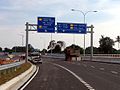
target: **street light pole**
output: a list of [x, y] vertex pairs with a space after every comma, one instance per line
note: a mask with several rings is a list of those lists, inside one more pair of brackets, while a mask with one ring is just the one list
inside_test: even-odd
[[[71, 11], [78, 11], [82, 13], [84, 17], [84, 23], [86, 23], [85, 19], [86, 21], [86, 15], [90, 12], [98, 12], [96, 11], [90, 11], [84, 12], [80, 10], [71, 9]], [[84, 36], [84, 49], [83, 54], [85, 57], [85, 33]]]

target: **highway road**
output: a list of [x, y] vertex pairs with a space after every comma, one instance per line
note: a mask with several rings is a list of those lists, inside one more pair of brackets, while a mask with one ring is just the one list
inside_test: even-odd
[[60, 59], [56, 59], [44, 58], [43, 64], [38, 65], [40, 68], [37, 75], [35, 77], [25, 88], [24, 90], [120, 90], [120, 65], [118, 64], [112, 64], [106, 63], [82, 61], [77, 62], [77, 61], [72, 62], [64, 61]]

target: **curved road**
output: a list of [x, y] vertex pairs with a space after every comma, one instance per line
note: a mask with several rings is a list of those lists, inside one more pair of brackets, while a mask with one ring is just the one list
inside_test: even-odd
[[[82, 62], [84, 61], [76, 62], [68, 62], [58, 59], [54, 59], [44, 58], [44, 60], [43, 64], [38, 65], [40, 68], [38, 73], [36, 76], [24, 90], [89, 90], [120, 90], [120, 65], [118, 64], [99, 63], [97, 62]], [[77, 79], [74, 75], [75, 73], [78, 77]], [[81, 78], [83, 81], [78, 80], [78, 78]], [[68, 72], [69, 70], [72, 71], [72, 73]], [[64, 69], [65, 68], [68, 69], [68, 71]], [[63, 66], [64, 68], [62, 68]]]
[[43, 62], [43, 64], [38, 65], [40, 68], [37, 75], [36, 76], [28, 85], [24, 90], [88, 90], [87, 87], [86, 87], [75, 77], [67, 71], [59, 67], [54, 65], [51, 63], [47, 61], [48, 62], [44, 61], [46, 62]]

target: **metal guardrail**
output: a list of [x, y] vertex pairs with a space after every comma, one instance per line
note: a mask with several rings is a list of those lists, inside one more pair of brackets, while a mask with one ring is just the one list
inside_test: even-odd
[[0, 66], [0, 70], [1, 70], [10, 69], [8, 68], [16, 67], [24, 63], [25, 63], [25, 59], [24, 61], [17, 62], [9, 64], [3, 65]]

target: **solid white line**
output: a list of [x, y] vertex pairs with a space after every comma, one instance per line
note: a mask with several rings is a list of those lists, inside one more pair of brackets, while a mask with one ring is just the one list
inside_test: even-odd
[[30, 80], [19, 90], [22, 90], [31, 82], [38, 72], [39, 71], [39, 67], [37, 67], [37, 71], [36, 72]]
[[80, 77], [70, 70], [58, 64], [53, 63], [53, 64], [62, 68], [70, 73], [75, 77], [82, 83], [90, 90], [96, 90], [92, 87]]
[[111, 71], [111, 73], [116, 74], [117, 74], [119, 73], [115, 71]]

